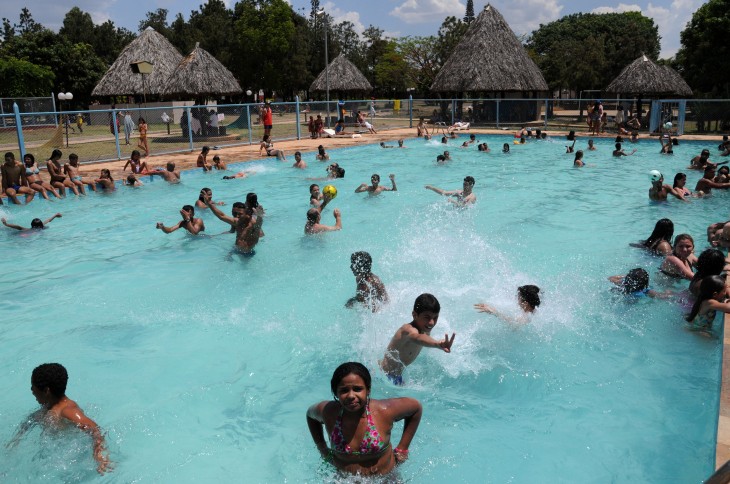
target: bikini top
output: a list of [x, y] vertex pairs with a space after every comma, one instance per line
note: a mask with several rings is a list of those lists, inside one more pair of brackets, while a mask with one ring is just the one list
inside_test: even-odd
[[338, 453], [354, 455], [371, 454], [379, 454], [391, 444], [383, 442], [378, 432], [371, 414], [369, 410], [369, 403], [365, 407], [367, 422], [367, 428], [360, 445], [359, 451], [354, 451], [345, 440], [342, 433], [342, 417], [344, 409], [341, 409], [339, 414], [335, 421], [334, 427], [330, 436], [330, 440], [334, 451]]
[[26, 167], [26, 175], [28, 175], [39, 174], [39, 169], [37, 168], [33, 169]]

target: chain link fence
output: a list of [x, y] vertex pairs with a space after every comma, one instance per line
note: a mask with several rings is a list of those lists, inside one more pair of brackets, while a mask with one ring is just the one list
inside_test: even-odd
[[[674, 134], [716, 134], [730, 132], [730, 100], [660, 100], [616, 99], [602, 101], [604, 117], [598, 120], [589, 113], [596, 101], [592, 99], [384, 99], [272, 103], [273, 119], [272, 138], [278, 140], [310, 138], [309, 122], [321, 117], [324, 127], [332, 128], [342, 118], [349, 133], [366, 130], [357, 121], [359, 114], [378, 131], [416, 126], [421, 118], [436, 132], [444, 132], [457, 123], [476, 127], [509, 130], [516, 130], [524, 126], [532, 129], [589, 132], [595, 131], [605, 134], [624, 134], [635, 131], [644, 134], [666, 132]], [[58, 110], [24, 111], [20, 107], [53, 105], [52, 97], [15, 101], [9, 112], [0, 113], [0, 149], [20, 154], [29, 152], [44, 160], [54, 148], [77, 154], [82, 163], [129, 158], [133, 149], [154, 154], [197, 151], [206, 146], [258, 145], [264, 133], [261, 115], [263, 104], [244, 104], [196, 106], [189, 102], [158, 103], [150, 107], [135, 105], [101, 106], [94, 110], [70, 111], [62, 103]]]

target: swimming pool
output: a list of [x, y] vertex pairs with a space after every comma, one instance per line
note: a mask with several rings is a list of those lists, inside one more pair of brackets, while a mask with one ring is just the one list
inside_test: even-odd
[[[431, 291], [441, 301], [441, 316], [433, 334], [457, 332], [452, 355], [428, 349], [406, 371], [407, 387], [396, 388], [375, 372], [373, 398], [410, 396], [421, 400], [425, 413], [400, 477], [410, 482], [528, 482], [574, 482], [699, 481], [713, 472], [721, 342], [686, 332], [680, 307], [670, 301], [628, 302], [612, 295], [606, 277], [642, 265], [650, 271], [654, 287], [665, 288], [657, 277], [658, 261], [627, 245], [648, 235], [659, 217], [672, 218], [676, 233], [693, 234], [700, 253], [707, 223], [725, 219], [728, 193], [689, 203], [648, 201], [648, 170], [661, 169], [668, 182], [697, 152], [713, 143], [682, 142], [672, 157], [658, 155], [659, 142], [640, 141], [637, 156], [612, 159], [612, 140], [597, 140], [598, 152], [586, 152], [587, 167], [574, 170], [563, 140], [513, 145], [509, 156], [498, 149], [512, 137], [477, 136], [494, 150], [488, 154], [457, 148], [464, 137], [447, 145], [454, 161], [441, 167], [432, 160], [445, 149], [439, 143], [408, 139], [404, 150], [367, 146], [331, 151], [331, 160], [346, 168], [346, 178], [334, 182], [340, 193], [323, 215], [323, 223], [333, 223], [331, 208], [342, 209], [344, 230], [316, 237], [303, 236], [310, 178], [324, 176], [326, 165], [305, 154], [309, 168], [302, 173], [272, 159], [245, 165], [258, 173], [246, 179], [222, 181], [220, 173], [187, 172], [177, 187], [156, 179], [139, 189], [120, 187], [115, 194], [0, 208], [13, 222], [28, 226], [30, 219], [64, 212], [45, 232], [24, 237], [10, 230], [0, 231], [1, 269], [3, 351], [0, 355], [0, 390], [5, 396], [3, 442], [36, 406], [29, 389], [30, 372], [40, 362], [59, 361], [69, 369], [68, 395], [105, 429], [117, 481], [186, 482], [243, 478], [248, 482], [319, 481], [336, 479], [318, 457], [303, 417], [309, 404], [328, 399], [330, 374], [342, 361], [359, 360], [374, 369], [396, 327], [409, 321], [415, 296]], [[229, 206], [254, 190], [267, 211], [263, 238], [253, 259], [230, 254], [232, 234], [199, 239], [177, 232], [168, 236], [155, 229], [155, 222], [176, 223], [181, 205], [193, 202], [204, 185]], [[78, 434], [42, 432], [35, 428], [15, 449], [0, 451], [2, 481], [39, 480], [74, 482], [96, 478], [87, 437]], [[369, 250], [392, 303], [377, 314], [343, 308], [356, 286], [348, 265], [351, 252]], [[519, 331], [471, 308], [475, 302], [491, 302], [504, 310], [516, 310], [515, 287], [529, 283], [541, 286], [543, 305], [530, 325]], [[476, 177], [477, 206], [459, 211], [423, 185], [459, 188], [465, 175]], [[399, 191], [374, 197], [352, 191], [377, 171], [386, 185], [388, 173], [395, 173]], [[204, 213], [208, 235], [226, 232], [226, 225]], [[688, 171], [690, 188], [701, 175]]]

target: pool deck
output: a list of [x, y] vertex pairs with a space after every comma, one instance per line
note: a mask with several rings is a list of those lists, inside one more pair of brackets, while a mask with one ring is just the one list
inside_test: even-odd
[[[379, 132], [375, 134], [363, 134], [357, 138], [346, 136], [327, 138], [278, 141], [274, 139], [277, 149], [284, 150], [289, 165], [293, 164], [295, 151], [300, 151], [304, 154], [315, 152], [320, 144], [329, 149], [384, 142], [394, 142], [401, 138], [407, 139], [405, 145], [416, 142], [412, 138], [416, 136], [415, 128], [403, 128]], [[720, 467], [730, 460], [730, 333], [726, 332], [723, 338], [723, 349], [720, 404], [717, 427], [716, 468]], [[224, 163], [248, 162], [262, 159], [257, 145], [239, 145], [213, 150], [208, 154], [212, 163], [212, 156], [219, 155]], [[162, 167], [169, 161], [175, 162], [177, 169], [182, 171], [196, 168], [198, 150], [191, 152], [152, 156], [144, 158], [150, 169]], [[114, 180], [121, 180], [131, 172], [122, 172], [126, 160], [84, 164], [80, 166], [80, 171], [83, 175], [97, 177], [101, 168], [110, 168]], [[457, 132], [462, 135], [475, 134], [507, 135], [514, 131], [476, 128]], [[702, 136], [698, 135], [683, 135], [680, 140], [702, 140], [714, 143], [721, 142], [721, 135]], [[614, 139], [616, 134], [606, 134], [598, 136], [591, 136], [587, 133], [576, 132], [578, 138], [599, 138]], [[648, 138], [645, 134], [640, 140], [640, 145], [647, 146], [649, 140], [656, 144], [657, 137]], [[550, 136], [563, 138], [568, 132], [549, 130]], [[445, 149], [454, 149], [457, 144], [445, 145]], [[492, 150], [500, 150], [499, 146], [493, 146]], [[434, 139], [438, 139], [440, 134], [434, 134]], [[730, 320], [726, 315], [726, 326]]]

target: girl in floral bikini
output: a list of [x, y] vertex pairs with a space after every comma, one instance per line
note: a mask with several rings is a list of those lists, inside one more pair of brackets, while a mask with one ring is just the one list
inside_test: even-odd
[[[370, 399], [371, 379], [369, 371], [360, 363], [350, 362], [340, 365], [335, 371], [331, 380], [331, 389], [335, 400], [323, 401], [313, 405], [307, 410], [307, 423], [313, 439], [322, 457], [330, 462], [338, 469], [349, 473], [363, 475], [383, 475], [392, 471], [396, 464], [404, 462], [408, 457], [408, 448], [418, 428], [422, 412], [421, 404], [413, 398], [397, 398], [382, 400]], [[404, 419], [403, 435], [395, 448], [391, 444], [391, 433], [394, 423]], [[328, 448], [324, 437], [323, 424], [329, 436], [331, 448]]]

